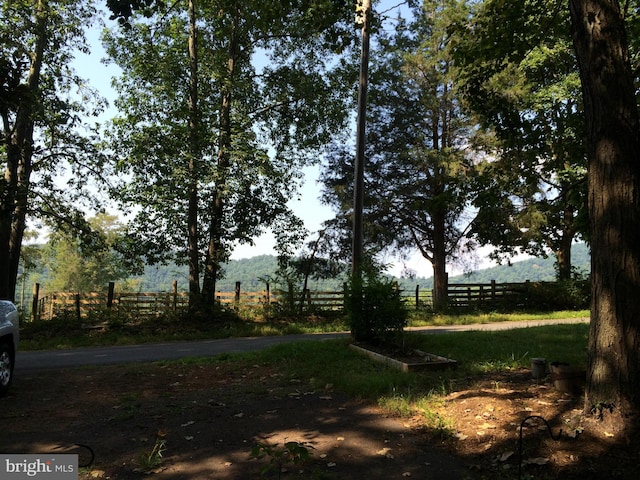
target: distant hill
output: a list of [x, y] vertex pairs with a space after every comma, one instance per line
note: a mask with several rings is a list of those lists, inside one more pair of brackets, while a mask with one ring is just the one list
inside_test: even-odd
[[[504, 265], [500, 265], [490, 268], [479, 270], [467, 275], [462, 275], [449, 278], [450, 283], [485, 283], [495, 280], [500, 283], [520, 282], [528, 280], [533, 281], [552, 281], [556, 279], [556, 274], [554, 266], [555, 262], [555, 258], [551, 257], [546, 258], [536, 257]], [[590, 273], [590, 255], [587, 245], [583, 243], [579, 243], [572, 246], [572, 265], [575, 270], [585, 274]]]
[[[494, 280], [499, 283], [534, 281], [551, 281], [555, 280], [554, 258], [532, 258], [512, 263], [479, 270], [467, 275], [453, 276], [449, 278], [449, 283], [488, 283]], [[259, 291], [265, 288], [265, 280], [270, 279], [273, 288], [279, 287], [273, 281], [277, 267], [277, 257], [270, 255], [262, 255], [246, 259], [232, 260], [224, 266], [225, 277], [217, 282], [217, 291], [234, 291], [236, 281], [240, 281], [244, 291]], [[186, 266], [170, 265], [166, 266], [151, 266], [146, 268], [144, 275], [138, 277], [140, 291], [170, 291], [173, 280], [177, 280], [179, 290], [186, 290], [188, 273]], [[577, 270], [587, 274], [590, 269], [590, 259], [587, 245], [582, 243], [574, 245], [572, 252], [573, 266]], [[433, 277], [428, 278], [397, 278], [400, 288], [413, 290], [417, 284], [422, 288], [433, 288]], [[313, 282], [309, 288], [323, 290], [337, 290], [342, 288], [343, 278], [320, 282]]]

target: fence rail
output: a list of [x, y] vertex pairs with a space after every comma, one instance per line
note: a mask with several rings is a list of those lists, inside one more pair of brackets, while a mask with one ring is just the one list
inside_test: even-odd
[[[153, 317], [172, 312], [184, 312], [188, 307], [188, 293], [177, 291], [177, 282], [174, 282], [172, 292], [148, 292], [144, 293], [116, 292], [114, 284], [110, 284], [107, 293], [53, 293], [39, 297], [39, 287], [35, 286], [32, 313], [32, 320], [49, 320], [63, 312], [72, 313], [79, 318], [85, 318], [92, 312], [104, 309], [110, 309], [124, 315], [140, 317]], [[269, 286], [263, 291], [245, 292], [241, 290], [241, 286], [238, 281], [234, 292], [216, 292], [216, 300], [224, 305], [253, 308], [281, 305], [300, 305], [304, 307], [325, 310], [340, 310], [344, 308], [345, 290], [333, 291], [315, 291], [307, 290], [303, 294], [278, 290], [270, 291]], [[499, 283], [493, 282], [485, 284], [452, 284], [448, 286], [449, 308], [454, 309], [479, 308], [507, 304], [515, 305], [523, 302], [526, 298], [530, 282], [518, 283]], [[401, 295], [407, 304], [419, 309], [432, 308], [432, 293], [430, 289], [422, 289], [417, 285], [414, 292], [403, 290]]]
[[485, 306], [494, 306], [502, 304], [512, 304], [516, 305], [523, 302], [526, 298], [530, 286], [530, 282], [518, 283], [497, 283], [493, 281], [488, 284], [453, 284], [448, 286], [448, 304], [449, 308], [481, 308]]

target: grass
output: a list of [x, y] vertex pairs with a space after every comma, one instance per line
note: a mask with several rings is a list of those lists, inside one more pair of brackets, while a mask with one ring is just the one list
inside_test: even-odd
[[530, 366], [531, 358], [541, 357], [551, 361], [562, 361], [575, 365], [585, 365], [588, 330], [588, 324], [558, 325], [509, 330], [492, 331], [461, 332], [445, 335], [409, 335], [406, 342], [414, 348], [457, 360], [466, 366], [470, 373], [490, 372], [497, 369], [510, 369]]
[[[280, 320], [257, 320], [247, 316], [243, 320], [232, 314], [215, 320], [185, 318], [161, 317], [139, 322], [134, 325], [113, 321], [108, 318], [94, 320], [93, 324], [105, 325], [105, 329], [87, 328], [83, 321], [67, 317], [34, 323], [25, 321], [21, 327], [21, 350], [64, 349], [91, 346], [127, 345], [160, 342], [198, 340], [220, 338], [348, 331], [349, 327], [342, 316], [334, 314], [327, 316], [313, 316]], [[469, 313], [458, 315], [435, 315], [422, 311], [412, 311], [409, 321], [409, 326], [422, 326], [478, 324], [524, 320], [585, 317], [589, 315], [588, 311], [575, 311], [531, 313]]]
[[446, 395], [461, 385], [465, 385], [482, 375], [508, 371], [524, 367], [529, 368], [532, 357], [543, 357], [550, 361], [558, 360], [577, 366], [585, 367], [588, 330], [588, 324], [556, 325], [490, 332], [480, 331], [439, 334], [407, 334], [407, 343], [424, 351], [452, 358], [458, 361], [458, 369], [437, 372], [405, 373], [374, 363], [347, 347], [349, 340], [309, 341], [282, 344], [260, 352], [219, 356], [212, 359], [193, 359], [184, 361], [192, 363], [230, 362], [249, 365], [264, 364], [276, 369], [287, 379], [305, 384], [310, 388], [321, 389], [328, 385], [353, 397], [373, 401], [391, 413], [402, 416], [420, 415], [425, 423], [445, 437], [453, 433], [452, 422], [438, 414], [436, 408]]
[[577, 311], [530, 312], [515, 312], [511, 313], [493, 312], [475, 312], [445, 315], [441, 314], [430, 314], [426, 312], [412, 312], [410, 316], [410, 326], [440, 326], [453, 325], [482, 324], [498, 322], [520, 321], [527, 320], [553, 319], [576, 318], [589, 317], [589, 310], [579, 310]]

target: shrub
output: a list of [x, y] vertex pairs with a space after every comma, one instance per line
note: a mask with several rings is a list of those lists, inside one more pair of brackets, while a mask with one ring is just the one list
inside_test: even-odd
[[588, 308], [591, 294], [590, 289], [591, 285], [589, 279], [577, 278], [558, 282], [531, 282], [527, 291], [526, 307], [538, 310], [575, 310]]
[[352, 280], [349, 286], [345, 300], [345, 309], [347, 313], [352, 335], [355, 341], [368, 342], [379, 344], [401, 344], [404, 327], [407, 325], [408, 311], [397, 287], [392, 281], [375, 276], [364, 281], [360, 280]]

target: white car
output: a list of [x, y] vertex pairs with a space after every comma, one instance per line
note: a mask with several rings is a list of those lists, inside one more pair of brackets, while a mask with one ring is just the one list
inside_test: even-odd
[[0, 396], [4, 395], [8, 390], [12, 382], [15, 359], [19, 341], [19, 319], [17, 310], [15, 306], [12, 302], [4, 300], [0, 300]]

